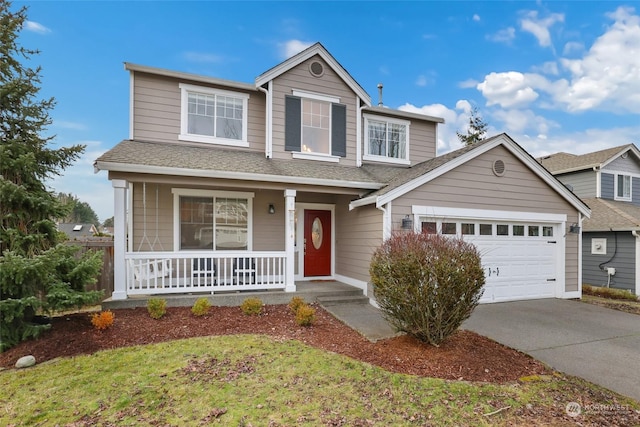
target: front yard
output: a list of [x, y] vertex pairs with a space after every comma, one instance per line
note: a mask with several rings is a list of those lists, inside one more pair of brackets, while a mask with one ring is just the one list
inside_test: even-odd
[[[41, 363], [29, 369], [0, 371], [0, 425], [210, 425], [362, 425], [640, 425], [640, 404], [582, 380], [556, 373], [529, 357], [465, 331], [440, 347], [424, 347], [403, 337], [372, 344], [319, 308], [316, 324], [306, 328], [287, 320], [286, 306], [266, 306], [263, 315], [247, 317], [238, 308], [214, 307], [208, 316], [195, 318], [187, 308], [171, 308], [162, 320], [152, 320], [144, 309], [115, 311], [116, 323], [106, 331], [93, 330], [86, 314], [70, 315], [56, 320], [49, 335], [0, 354], [0, 366], [10, 367], [17, 356], [33, 352]], [[55, 335], [64, 329], [61, 324], [74, 334]], [[190, 339], [193, 334], [210, 335]], [[580, 405], [578, 414], [572, 401]]]

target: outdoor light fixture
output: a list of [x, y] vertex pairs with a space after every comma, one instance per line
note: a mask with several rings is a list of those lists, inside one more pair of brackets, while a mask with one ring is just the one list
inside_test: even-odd
[[268, 206], [268, 213], [271, 214], [275, 214], [275, 207], [273, 203], [270, 203]]
[[409, 230], [413, 229], [413, 221], [409, 215], [406, 215], [405, 218], [402, 219], [402, 224], [401, 228], [404, 230]]
[[576, 234], [580, 233], [580, 226], [576, 223], [572, 223], [574, 224], [570, 225], [569, 230], [570, 233], [574, 233]]

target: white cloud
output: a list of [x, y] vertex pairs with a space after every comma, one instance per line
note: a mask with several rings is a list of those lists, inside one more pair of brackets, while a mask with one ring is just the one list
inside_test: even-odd
[[504, 131], [510, 134], [535, 134], [540, 138], [546, 139], [551, 129], [558, 129], [561, 127], [555, 122], [547, 119], [541, 116], [536, 115], [532, 110], [499, 110], [492, 112], [491, 118], [496, 125]]
[[538, 98], [539, 94], [533, 89], [526, 76], [519, 72], [512, 71], [499, 73], [493, 72], [486, 76], [484, 81], [478, 84], [477, 87], [486, 98], [488, 106], [495, 105], [499, 105], [504, 108], [512, 108], [523, 107], [530, 104]]
[[279, 44], [280, 54], [283, 59], [287, 59], [299, 53], [314, 44], [313, 42], [306, 42], [293, 39], [295, 40], [290, 40]]
[[515, 28], [509, 27], [498, 31], [497, 33], [486, 36], [486, 39], [494, 42], [509, 43], [515, 38]]
[[428, 82], [426, 76], [422, 75], [421, 75], [416, 79], [416, 85], [422, 87], [427, 86]]
[[559, 70], [557, 62], [551, 61], [550, 61], [543, 63], [542, 66], [533, 66], [532, 69], [534, 71], [544, 73], [542, 74], [554, 75], [554, 76], [559, 74]]
[[551, 46], [551, 38], [549, 30], [555, 23], [564, 22], [564, 14], [554, 13], [545, 18], [539, 19], [537, 11], [530, 11], [525, 15], [527, 16], [520, 21], [521, 28], [523, 31], [531, 33], [537, 39], [540, 46], [545, 47]]
[[473, 79], [468, 79], [459, 83], [458, 82], [458, 87], [463, 88], [476, 88], [479, 82], [477, 80]]
[[218, 55], [210, 53], [188, 51], [183, 53], [184, 59], [191, 62], [202, 63], [219, 63], [223, 61], [222, 57]]
[[481, 19], [479, 15], [478, 14], [474, 14], [472, 18], [473, 21], [475, 22], [479, 22]]
[[573, 53], [580, 53], [584, 52], [585, 47], [583, 43], [577, 42], [569, 42], [567, 43], [566, 43], [563, 49], [563, 55], [569, 55]]
[[53, 127], [58, 128], [74, 130], [86, 130], [88, 129], [86, 125], [82, 123], [68, 121], [60, 120], [54, 120], [52, 124]]
[[46, 34], [51, 33], [51, 29], [50, 29], [39, 23], [34, 21], [30, 21], [26, 20], [23, 28], [27, 31], [34, 32], [40, 34]]

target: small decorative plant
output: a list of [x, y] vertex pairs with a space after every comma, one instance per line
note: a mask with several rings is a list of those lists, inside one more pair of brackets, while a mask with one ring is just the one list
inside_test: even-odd
[[288, 306], [293, 313], [297, 313], [299, 307], [306, 304], [303, 298], [297, 296], [292, 298], [288, 305]]
[[195, 316], [202, 316], [207, 314], [211, 305], [210, 304], [208, 299], [206, 298], [200, 298], [195, 301], [195, 302], [191, 310], [192, 312]]
[[106, 310], [108, 311], [101, 311], [100, 313], [96, 313], [92, 314], [91, 318], [91, 322], [94, 327], [99, 330], [104, 330], [108, 328], [113, 325], [115, 316], [112, 311]]
[[261, 314], [263, 305], [262, 301], [258, 298], [247, 298], [242, 302], [241, 308], [242, 312], [246, 315], [257, 315]]
[[314, 323], [316, 310], [308, 304], [303, 304], [298, 307], [296, 314], [296, 323], [301, 326], [310, 326]]
[[155, 319], [159, 319], [163, 317], [166, 313], [166, 307], [167, 303], [165, 299], [157, 298], [149, 298], [147, 305], [147, 309], [151, 317]]

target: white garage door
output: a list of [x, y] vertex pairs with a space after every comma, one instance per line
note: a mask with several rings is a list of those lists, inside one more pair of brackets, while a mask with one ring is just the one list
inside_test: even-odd
[[558, 280], [558, 243], [556, 234], [559, 229], [557, 225], [527, 222], [515, 222], [461, 219], [443, 219], [421, 218], [422, 231], [463, 236], [464, 240], [472, 242], [477, 246], [480, 252], [485, 273], [486, 283], [481, 302], [484, 303], [555, 297]]

